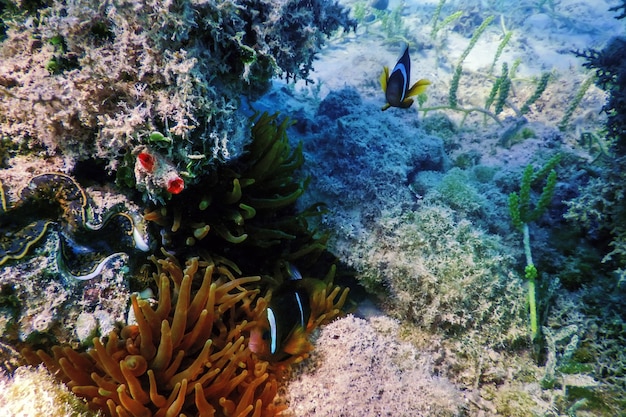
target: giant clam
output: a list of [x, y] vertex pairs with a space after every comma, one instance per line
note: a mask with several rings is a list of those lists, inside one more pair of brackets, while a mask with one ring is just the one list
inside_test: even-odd
[[60, 274], [77, 279], [89, 279], [99, 275], [108, 261], [123, 255], [124, 251], [136, 249], [144, 252], [149, 250], [145, 224], [141, 215], [121, 204], [113, 206], [100, 215], [96, 214], [93, 202], [83, 187], [73, 177], [55, 171], [34, 176], [18, 194], [18, 201], [9, 208], [4, 187], [0, 180], [0, 262], [0, 266], [11, 260], [21, 259], [49, 233], [58, 233], [59, 247], [57, 251], [57, 266]]

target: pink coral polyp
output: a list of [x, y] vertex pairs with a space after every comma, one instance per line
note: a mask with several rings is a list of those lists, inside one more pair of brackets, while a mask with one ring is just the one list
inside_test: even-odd
[[176, 176], [176, 177], [169, 180], [168, 180], [166, 189], [169, 193], [174, 194], [178, 194], [183, 191], [184, 187], [184, 183], [183, 179], [178, 176]]

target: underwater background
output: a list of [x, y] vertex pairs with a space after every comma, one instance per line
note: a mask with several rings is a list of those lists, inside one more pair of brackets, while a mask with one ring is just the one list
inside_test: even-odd
[[[0, 1], [0, 414], [10, 416], [70, 415], [169, 416], [626, 416], [626, 3], [615, 0], [581, 1], [322, 0], [74, 1], [7, 1]], [[282, 334], [277, 352], [263, 353], [253, 335], [265, 326]], [[285, 301], [296, 293], [308, 308]], [[393, 102], [394, 87], [403, 93], [400, 106]], [[402, 57], [408, 47], [410, 71]], [[280, 312], [274, 324], [267, 312]], [[410, 90], [421, 79], [426, 88]]]

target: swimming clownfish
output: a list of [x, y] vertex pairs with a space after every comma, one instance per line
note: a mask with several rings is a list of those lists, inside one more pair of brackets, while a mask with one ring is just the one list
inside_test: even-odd
[[380, 79], [381, 85], [386, 97], [387, 102], [382, 108], [383, 112], [390, 107], [408, 108], [412, 105], [414, 100], [411, 97], [418, 95], [424, 92], [431, 81], [425, 79], [421, 79], [414, 84], [409, 89], [410, 77], [410, 66], [409, 47], [407, 46], [401, 58], [400, 58], [390, 74], [388, 66], [384, 66]]
[[307, 352], [310, 346], [307, 336], [307, 327], [311, 313], [310, 290], [309, 280], [303, 280], [298, 271], [293, 268], [294, 272], [290, 280], [280, 285], [272, 295], [270, 302], [260, 321], [260, 325], [250, 330], [249, 349], [263, 359], [273, 361], [279, 361], [291, 355], [295, 355]]

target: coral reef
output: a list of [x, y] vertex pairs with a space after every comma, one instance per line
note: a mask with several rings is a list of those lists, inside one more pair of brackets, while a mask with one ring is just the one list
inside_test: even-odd
[[[562, 33], [540, 31], [551, 43], [569, 36], [572, 22], [559, 18], [559, 3], [523, 1], [513, 10], [499, 9], [500, 26], [490, 16], [503, 2], [463, 7], [441, 1], [383, 6], [354, 1], [367, 32], [340, 37], [314, 73], [314, 58], [331, 32], [354, 27], [344, 8], [333, 0], [122, 1], [98, 3], [93, 0], [29, 2], [8, 0], [0, 8], [0, 165], [3, 186], [0, 190], [0, 368], [13, 374], [21, 347], [31, 364], [43, 363], [58, 379], [54, 388], [42, 366], [28, 382], [20, 378], [34, 368], [22, 368], [14, 374], [18, 387], [30, 384], [44, 402], [66, 384], [75, 414], [122, 415], [306, 416], [311, 415], [622, 415], [625, 363], [623, 346], [624, 286], [610, 271], [623, 272], [623, 164], [618, 164], [622, 135], [619, 126], [621, 55], [607, 50], [586, 55], [594, 68], [607, 64], [608, 111], [614, 145], [589, 165], [576, 135], [603, 141], [597, 115], [598, 91], [589, 76], [576, 93], [581, 76], [572, 65], [566, 77], [557, 69], [534, 78], [549, 49], [535, 49], [530, 29], [520, 39], [512, 34], [555, 22]], [[564, 154], [553, 203], [541, 218], [530, 208], [546, 203], [528, 177], [512, 206], [516, 224], [529, 223], [540, 293], [533, 328], [546, 336], [540, 362], [534, 361], [528, 334], [528, 307], [522, 247], [506, 212], [508, 194], [516, 191], [525, 165], [540, 165], [556, 152]], [[381, 113], [374, 72], [397, 52], [393, 43], [407, 38], [416, 50], [413, 62], [434, 81], [428, 100], [444, 105], [416, 109]], [[389, 317], [344, 318], [319, 328], [338, 316], [348, 292], [334, 284], [335, 263], [370, 290], [370, 296]], [[586, 188], [569, 213], [587, 217], [588, 232], [563, 223], [564, 204], [590, 176], [597, 176], [596, 188]], [[0, 414], [12, 414], [25, 395], [0, 381]], [[294, 319], [269, 343], [270, 317], [286, 318]], [[564, 97], [573, 97], [558, 130], [551, 124], [563, 115]], [[294, 349], [289, 337], [304, 329], [304, 342]], [[566, 67], [562, 46], [550, 59]], [[530, 53], [510, 63], [519, 47]], [[47, 405], [54, 415], [67, 412], [58, 405]], [[541, 12], [522, 21], [529, 8]], [[260, 104], [253, 100], [274, 86]], [[600, 266], [601, 251], [612, 253]]]
[[[190, 258], [184, 268], [164, 249], [165, 259], [152, 258], [158, 269], [154, 276], [160, 297], [155, 301], [130, 296], [134, 321], [121, 329], [108, 327], [91, 307], [83, 304], [67, 313], [68, 319], [74, 318], [73, 335], [61, 334], [62, 347], [51, 336], [58, 323], [52, 311], [36, 328], [38, 335], [25, 342], [42, 347], [52, 346], [52, 354], [26, 347], [22, 353], [31, 364], [43, 363], [78, 395], [86, 398], [92, 409], [102, 409], [109, 415], [158, 415], [187, 413], [202, 415], [275, 415], [285, 407], [274, 402], [278, 387], [290, 365], [306, 358], [313, 345], [307, 343], [302, 350], [270, 363], [259, 359], [248, 347], [248, 334], [265, 311], [273, 290], [287, 277], [280, 267], [291, 259], [316, 273], [329, 266], [325, 261], [315, 265], [326, 246], [309, 230], [306, 219], [311, 213], [294, 212], [295, 202], [304, 190], [305, 182], [294, 179], [303, 161], [301, 147], [292, 148], [285, 134], [290, 120], [264, 114], [257, 119], [247, 153], [233, 164], [219, 167], [200, 182], [141, 216], [125, 211], [127, 205], [114, 205], [102, 211], [92, 204], [89, 193], [71, 176], [61, 173], [45, 173], [32, 177], [16, 196], [19, 202], [9, 207], [2, 192], [3, 227], [16, 227], [23, 232], [5, 234], [5, 261], [34, 261], [42, 250], [66, 280], [50, 282], [44, 293], [55, 303], [51, 308], [57, 311], [74, 296], [61, 290], [63, 286], [76, 286], [79, 280], [90, 280], [101, 275], [106, 258], [92, 271], [81, 273], [70, 272], [68, 252], [97, 258], [94, 244], [107, 241], [103, 232], [109, 222], [119, 219], [114, 228], [120, 235], [112, 243], [143, 238], [144, 221], [152, 221], [172, 234], [161, 233], [163, 245], [174, 249], [177, 254], [199, 253], [204, 260]], [[305, 329], [305, 338], [321, 324], [328, 322], [340, 314], [348, 292], [332, 284], [334, 270], [332, 266], [324, 281], [316, 280], [315, 290], [310, 293], [311, 315]], [[39, 216], [46, 225], [55, 223], [55, 233], [27, 233], [30, 229], [20, 226]], [[241, 270], [230, 258], [241, 264], [243, 270], [256, 270], [264, 275], [234, 278]], [[158, 162], [145, 156], [139, 160], [146, 171]], [[94, 298], [103, 295], [85, 286], [83, 295]], [[75, 263], [89, 265], [88, 258], [79, 257]], [[141, 240], [141, 247], [149, 251], [148, 240]], [[4, 334], [15, 340], [19, 337], [12, 331]], [[17, 301], [15, 316], [23, 314]], [[102, 289], [115, 286], [104, 281]], [[32, 273], [48, 276], [39, 269]], [[181, 228], [183, 238], [174, 234]], [[267, 288], [264, 298], [258, 295]]]
[[[360, 232], [374, 225], [383, 212], [401, 210], [414, 204], [415, 198], [410, 189], [404, 185], [411, 182], [417, 173], [424, 170], [443, 171], [448, 165], [442, 140], [421, 130], [414, 116], [408, 113], [396, 114], [381, 111], [376, 103], [362, 101], [359, 93], [351, 86], [331, 92], [320, 104], [309, 130], [303, 136], [305, 159], [319, 161], [303, 167], [304, 172], [312, 178], [306, 194], [298, 201], [299, 207], [308, 207], [318, 201], [334, 201], [328, 216], [321, 216], [323, 230], [334, 230], [328, 244], [330, 251], [341, 258], [349, 258], [355, 253], [351, 245], [360, 238]], [[297, 126], [307, 123], [306, 119], [299, 119]], [[413, 128], [409, 131], [403, 127], [405, 123]]]
[[109, 170], [132, 166], [128, 156], [138, 145], [149, 145], [154, 131], [161, 132], [168, 141], [160, 143], [164, 155], [193, 182], [195, 177], [216, 160], [225, 160], [239, 156], [248, 138], [248, 119], [237, 111], [241, 94], [254, 98], [266, 90], [270, 78], [278, 72], [290, 77], [307, 78], [317, 53], [328, 35], [340, 28], [354, 28], [355, 23], [347, 17], [347, 11], [337, 3], [326, 2], [230, 0], [226, 1], [142, 2], [104, 3], [92, 0], [72, 2], [46, 2], [19, 12], [19, 7], [8, 7], [1, 23], [8, 28], [0, 50], [0, 137], [9, 139], [23, 150], [35, 149], [50, 154], [63, 154], [67, 161], [67, 168], [80, 159], [102, 159]]
[[[316, 261], [324, 254], [325, 244], [309, 227], [306, 219], [320, 209], [319, 204], [302, 213], [294, 210], [295, 203], [308, 182], [296, 178], [303, 161], [302, 147], [291, 147], [286, 132], [291, 120], [263, 114], [255, 119], [246, 153], [228, 165], [218, 165], [193, 185], [152, 181], [174, 172], [173, 165], [154, 148], [140, 146], [135, 149], [135, 174], [145, 188], [165, 188], [171, 196], [157, 199], [144, 216], [126, 210], [126, 205], [112, 206], [102, 211], [93, 206], [88, 192], [71, 176], [60, 172], [37, 174], [15, 195], [19, 202], [9, 207], [2, 192], [3, 227], [17, 227], [20, 232], [5, 234], [5, 261], [30, 261], [42, 252], [54, 259], [56, 270], [68, 280], [50, 283], [45, 294], [59, 290], [59, 296], [51, 297], [56, 312], [73, 297], [59, 289], [101, 276], [108, 257], [98, 262], [92, 271], [73, 272], [68, 255], [78, 255], [72, 266], [90, 265], [87, 255], [97, 260], [97, 244], [106, 242], [104, 231], [110, 223], [119, 235], [110, 243], [118, 245], [129, 239], [141, 250], [154, 250], [156, 245], [144, 236], [145, 221], [156, 224], [161, 244], [184, 258], [193, 253], [184, 269], [164, 248], [166, 259], [152, 258], [157, 267], [155, 279], [160, 297], [154, 302], [130, 296], [134, 321], [121, 329], [103, 326], [92, 306], [80, 305], [65, 314], [76, 321], [71, 328], [76, 334], [60, 333], [61, 347], [52, 335], [60, 321], [51, 313], [37, 327], [37, 335], [26, 343], [45, 348], [52, 346], [52, 352], [26, 347], [22, 353], [31, 364], [43, 363], [94, 409], [101, 409], [109, 415], [157, 415], [188, 413], [202, 415], [275, 415], [285, 407], [273, 402], [288, 366], [305, 358], [313, 346], [308, 342], [301, 351], [270, 363], [259, 359], [248, 347], [248, 334], [267, 307], [272, 291], [287, 277], [282, 268], [291, 260], [306, 269], [307, 278], [328, 269], [328, 263]], [[305, 335], [339, 315], [348, 292], [333, 285], [333, 266], [324, 281], [319, 280], [310, 295], [311, 312]], [[47, 228], [22, 227], [32, 218], [40, 218], [45, 226], [53, 224], [55, 233], [46, 233]], [[260, 272], [262, 276], [235, 277], [242, 270]], [[98, 298], [102, 293], [91, 290], [89, 281], [83, 294]], [[45, 277], [50, 264], [33, 272]], [[147, 285], [146, 275], [131, 284]], [[113, 285], [102, 282], [101, 290]], [[124, 308], [126, 300], [120, 300], [119, 307]], [[13, 342], [20, 338], [12, 332]]]
[[[298, 109], [296, 131], [302, 135], [311, 183], [303, 199], [334, 201], [322, 218], [320, 228], [332, 231], [328, 248], [357, 270], [356, 277], [371, 285], [384, 308], [418, 324], [410, 328], [420, 352], [433, 352], [436, 374], [458, 383], [469, 400], [468, 415], [623, 415], [623, 354], [616, 349], [624, 337], [617, 329], [622, 325], [624, 284], [604, 276], [612, 264], [599, 265], [593, 246], [606, 248], [608, 233], [589, 234], [563, 221], [564, 203], [576, 193], [582, 181], [601, 172], [604, 158], [589, 164], [587, 151], [576, 143], [579, 133], [589, 130], [601, 137], [603, 116], [595, 116], [604, 98], [593, 85], [585, 94], [578, 86], [594, 77], [573, 65], [561, 72], [558, 63], [575, 61], [573, 57], [544, 55], [553, 43], [500, 69], [519, 45], [530, 46], [530, 34], [510, 37], [510, 28], [537, 29], [540, 16], [548, 24], [562, 21], [564, 9], [555, 4], [556, 14], [531, 15], [525, 25], [517, 11], [537, 5], [524, 1], [515, 12], [502, 13], [500, 24], [488, 28], [477, 45], [482, 52], [499, 47], [487, 80], [479, 75], [490, 60], [468, 58], [461, 81], [459, 104], [491, 109], [502, 104], [502, 127], [482, 123], [480, 112], [467, 119], [465, 129], [449, 129], [441, 123], [434, 127], [431, 111], [427, 116], [398, 112], [387, 118], [369, 111], [371, 104], [382, 97], [373, 92], [374, 68], [389, 60], [389, 50], [371, 36], [381, 23], [375, 21], [359, 34], [360, 66], [344, 63], [343, 51], [329, 52], [329, 77], [322, 77], [327, 94], [317, 111], [305, 87], [300, 92], [278, 83], [267, 103], [284, 103], [285, 109]], [[507, 195], [518, 190], [525, 165], [542, 166], [555, 152], [563, 155], [552, 203], [541, 218], [531, 221], [533, 253], [539, 273], [538, 327], [550, 341], [542, 347], [541, 362], [534, 361], [529, 348], [527, 286], [519, 272], [524, 270], [521, 236], [513, 229], [507, 210]], [[461, 13], [469, 13], [473, 22], [461, 37], [450, 32], [446, 40], [456, 45], [455, 54], [443, 49], [432, 66], [434, 52], [423, 38], [416, 41], [421, 55], [414, 60], [426, 70], [438, 68], [429, 100], [446, 101], [451, 69], [485, 15], [463, 5]], [[370, 392], [352, 379], [333, 374], [321, 359], [317, 366], [329, 374], [307, 368], [303, 379], [311, 383], [320, 377], [332, 384], [327, 396], [340, 391], [343, 401], [355, 409], [372, 397], [382, 399], [386, 392]], [[308, 391], [304, 383], [293, 400], [297, 416], [327, 406], [317, 397], [319, 388]], [[402, 20], [412, 19], [413, 35], [419, 39], [434, 4], [406, 6]], [[426, 146], [438, 142], [445, 128], [450, 132], [444, 148], [458, 168], [452, 170]], [[547, 57], [558, 68], [527, 84], [538, 63]], [[567, 129], [559, 132], [555, 125], [582, 95], [575, 117], [566, 120]], [[543, 184], [531, 185], [528, 208], [534, 208]], [[336, 350], [351, 342], [338, 333], [327, 336], [337, 338]], [[333, 77], [338, 72], [352, 75], [350, 82]], [[566, 309], [567, 302], [584, 307], [584, 312]], [[368, 340], [370, 329], [363, 329], [356, 337]], [[384, 362], [375, 356], [371, 372]], [[376, 49], [381, 56], [373, 60], [369, 51]], [[490, 104], [482, 104], [493, 86]], [[364, 393], [354, 401], [350, 391]], [[348, 355], [353, 365], [361, 358]], [[617, 34], [623, 26], [612, 24]], [[514, 334], [504, 336], [510, 325]], [[622, 186], [616, 180], [611, 189]]]
[[446, 341], [439, 375], [444, 375], [469, 388], [475, 387], [482, 381], [492, 382], [495, 377], [484, 370], [505, 367], [503, 363], [493, 364], [501, 349], [514, 349], [527, 344], [528, 338], [524, 283], [515, 273], [517, 258], [522, 255], [520, 248], [493, 234], [494, 230], [508, 237], [512, 229], [506, 217], [506, 192], [495, 181], [496, 168], [482, 166], [484, 172], [456, 169], [450, 170], [443, 139], [425, 132], [420, 121], [405, 112], [394, 114], [380, 112], [376, 102], [364, 100], [352, 87], [330, 93], [320, 104], [317, 116], [301, 131], [306, 159], [318, 161], [303, 167], [313, 179], [303, 198], [305, 207], [311, 199], [335, 201], [327, 214], [322, 216], [319, 228], [333, 231], [328, 243], [329, 250], [356, 271], [356, 277], [386, 308], [387, 313], [412, 323], [418, 330]]

